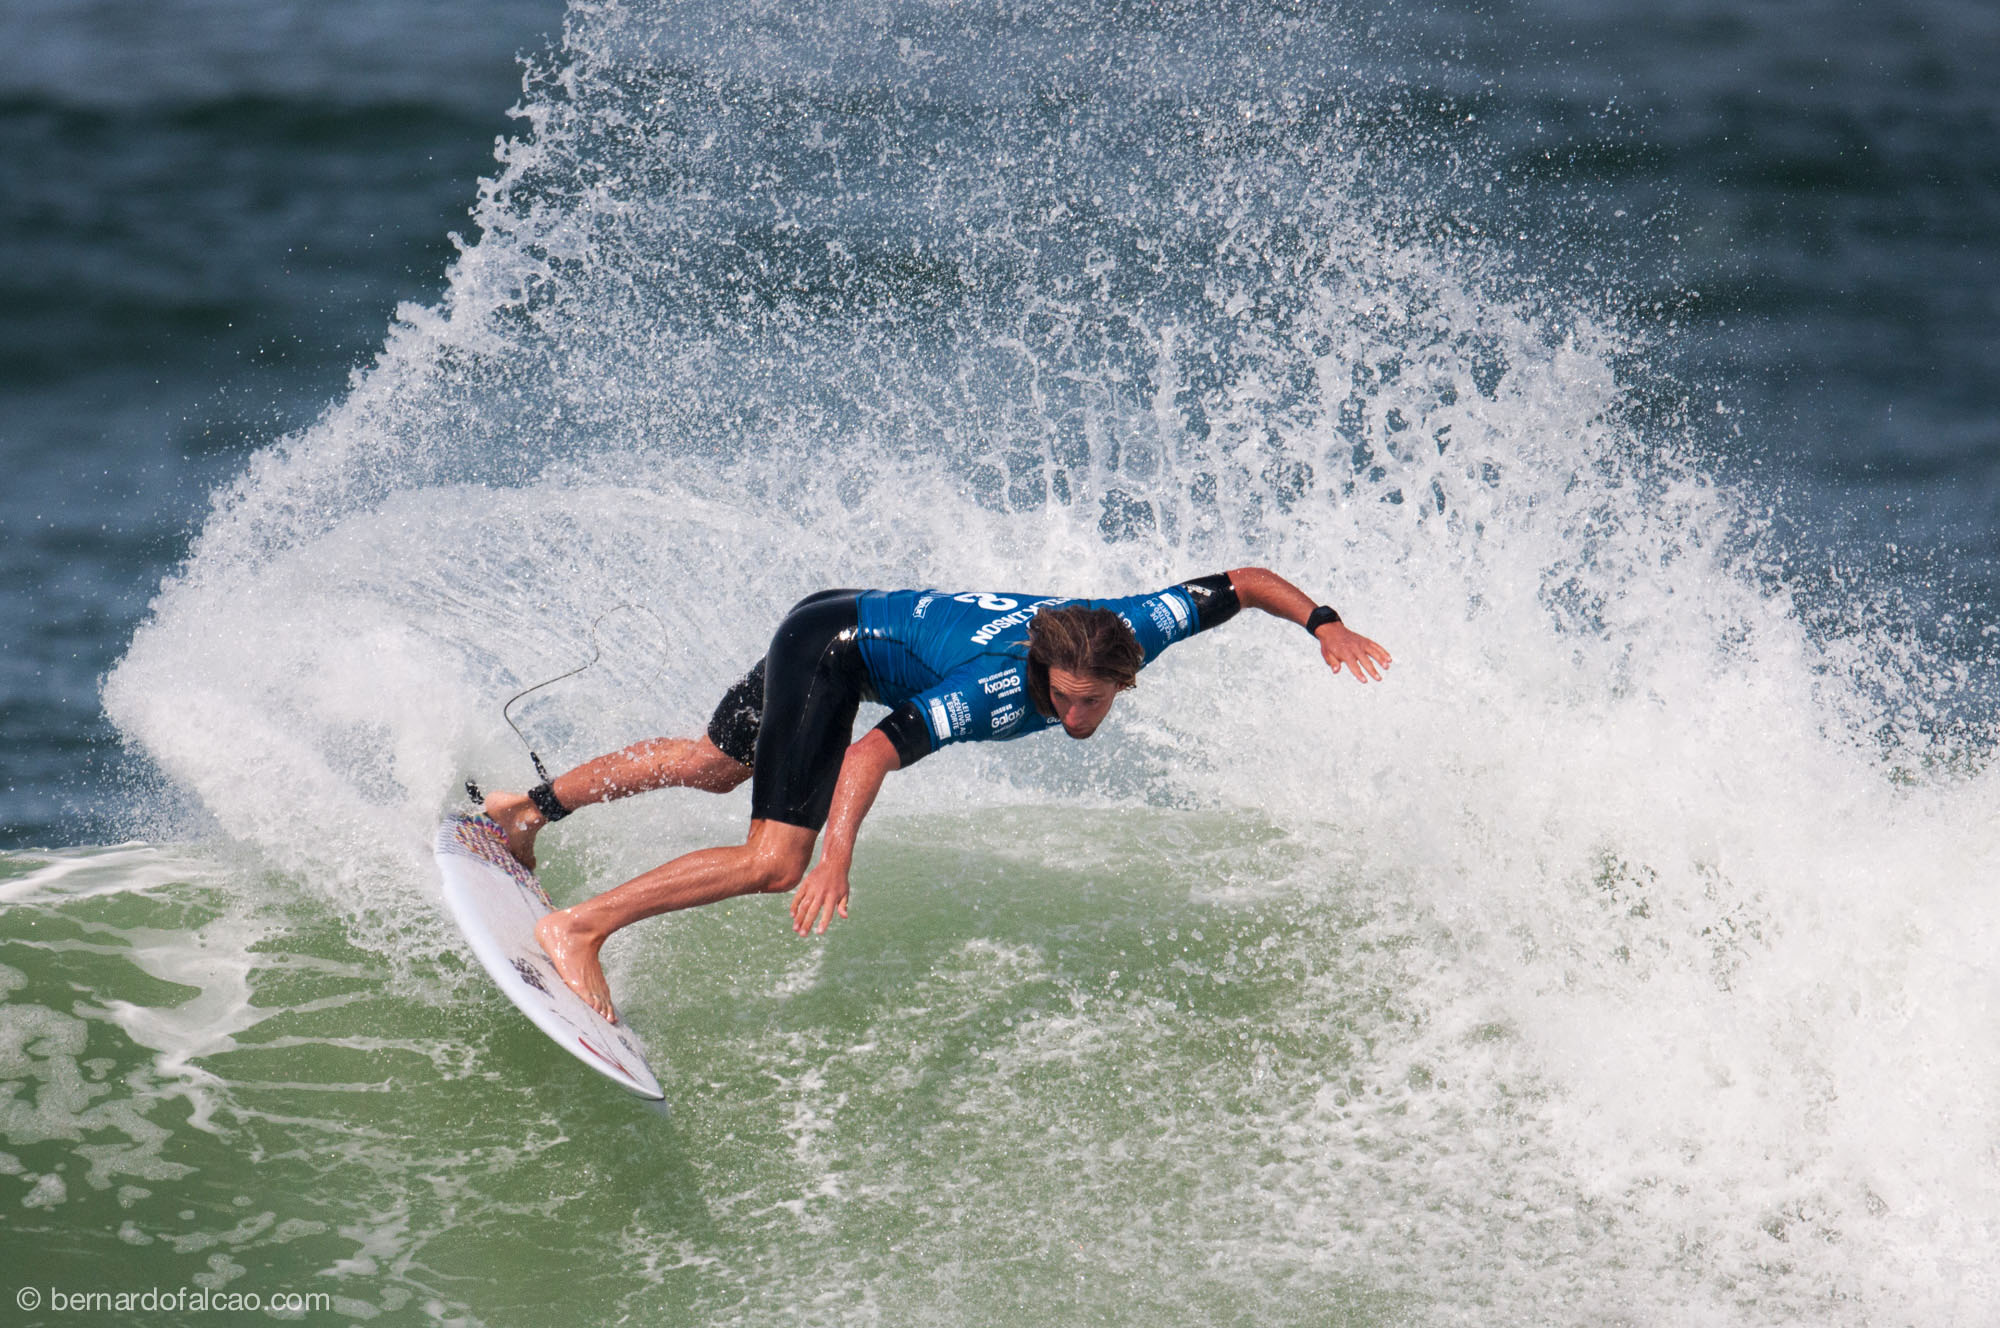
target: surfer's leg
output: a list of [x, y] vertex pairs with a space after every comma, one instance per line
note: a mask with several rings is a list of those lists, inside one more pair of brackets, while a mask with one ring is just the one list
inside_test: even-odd
[[[537, 925], [537, 936], [567, 984], [608, 1017], [610, 999], [597, 952], [609, 934], [642, 918], [755, 892], [789, 892], [803, 879], [827, 808], [867, 677], [855, 647], [855, 591], [814, 595], [793, 608], [780, 625], [765, 659], [723, 698], [705, 740], [737, 770], [757, 769], [749, 834], [744, 845], [691, 852], [582, 904], [545, 916]], [[554, 789], [568, 807], [564, 782]]]
[[[751, 768], [720, 751], [709, 737], [697, 738], [658, 738], [639, 742], [576, 767], [552, 780], [549, 788], [563, 809], [571, 810], [665, 787], [685, 787], [721, 793], [733, 790], [749, 777]], [[526, 866], [534, 867], [534, 838], [549, 820], [526, 793], [498, 792], [487, 797], [483, 809], [504, 831], [510, 852]]]
[[768, 820], [753, 820], [745, 844], [690, 852], [578, 905], [546, 915], [537, 925], [536, 935], [564, 982], [607, 1018], [615, 1018], [598, 954], [609, 935], [641, 919], [750, 893], [785, 892], [795, 888], [810, 862], [817, 830]]

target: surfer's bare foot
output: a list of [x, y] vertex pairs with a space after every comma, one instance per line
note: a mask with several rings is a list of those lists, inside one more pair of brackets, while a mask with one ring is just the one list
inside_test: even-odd
[[617, 1017], [598, 955], [603, 939], [579, 925], [573, 916], [574, 910], [561, 910], [544, 916], [536, 924], [536, 937], [567, 986], [607, 1020], [616, 1023]]
[[543, 815], [530, 798], [522, 793], [496, 792], [485, 797], [483, 812], [498, 824], [503, 832], [509, 852], [524, 866], [533, 871], [536, 865], [534, 842], [539, 830], [547, 823]]

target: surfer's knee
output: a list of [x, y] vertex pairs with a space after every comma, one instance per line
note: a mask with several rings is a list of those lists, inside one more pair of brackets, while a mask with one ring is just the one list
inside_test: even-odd
[[788, 893], [795, 890], [805, 875], [807, 862], [789, 855], [760, 858], [758, 865], [758, 887], [762, 892], [778, 894]]
[[779, 894], [788, 893], [796, 888], [805, 875], [810, 856], [810, 845], [806, 854], [777, 851], [756, 852], [752, 857], [752, 887], [758, 892]]
[[781, 822], [758, 819], [752, 821], [750, 834], [745, 846], [748, 854], [748, 889], [769, 893], [787, 893], [794, 889], [803, 878], [810, 863], [817, 836], [816, 830]]
[[795, 889], [803, 876], [802, 872], [791, 870], [788, 863], [775, 865], [758, 863], [750, 884], [753, 892], [778, 894], [787, 893]]

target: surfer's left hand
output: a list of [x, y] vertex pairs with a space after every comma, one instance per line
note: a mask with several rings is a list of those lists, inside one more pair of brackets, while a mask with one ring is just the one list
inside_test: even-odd
[[1385, 669], [1393, 663], [1389, 652], [1377, 643], [1350, 630], [1343, 623], [1331, 622], [1321, 626], [1315, 634], [1324, 660], [1336, 675], [1345, 666], [1358, 682], [1381, 681], [1380, 669]]
[[791, 910], [796, 933], [802, 936], [814, 931], [824, 935], [835, 911], [843, 920], [848, 916], [847, 903], [849, 891], [847, 872], [843, 867], [828, 864], [824, 859], [805, 878], [795, 892]]

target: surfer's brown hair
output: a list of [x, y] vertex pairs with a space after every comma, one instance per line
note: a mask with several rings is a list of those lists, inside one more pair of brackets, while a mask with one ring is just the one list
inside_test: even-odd
[[1117, 614], [1101, 608], [1072, 606], [1040, 610], [1028, 625], [1027, 681], [1031, 699], [1043, 715], [1056, 713], [1049, 694], [1049, 671], [1054, 668], [1092, 676], [1113, 684], [1120, 691], [1134, 687], [1145, 655], [1132, 629]]

